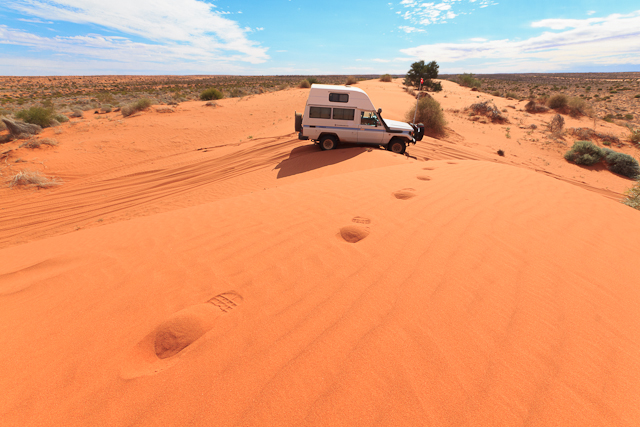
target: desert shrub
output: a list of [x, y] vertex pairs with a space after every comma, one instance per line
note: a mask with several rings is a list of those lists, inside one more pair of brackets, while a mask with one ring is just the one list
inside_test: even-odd
[[357, 79], [353, 76], [348, 76], [346, 80], [346, 85], [352, 85], [357, 83]]
[[625, 120], [633, 120], [634, 116], [631, 114], [626, 114], [624, 117]]
[[614, 116], [612, 114], [608, 114], [603, 117], [603, 119], [604, 121], [609, 122], [613, 122]]
[[584, 99], [577, 97], [571, 97], [568, 101], [567, 106], [569, 113], [572, 117], [577, 117], [581, 115], [589, 115], [589, 108], [587, 103]]
[[19, 147], [20, 148], [40, 148], [42, 144], [43, 145], [56, 146], [58, 145], [58, 141], [54, 139], [48, 138], [38, 139], [34, 138], [30, 138], [30, 139], [22, 143]]
[[539, 113], [548, 111], [548, 109], [545, 105], [538, 103], [534, 100], [532, 98], [525, 106], [525, 111], [529, 112], [530, 113]]
[[580, 165], [590, 166], [600, 161], [604, 155], [603, 149], [595, 145], [589, 141], [576, 141], [570, 150], [565, 153], [564, 157], [566, 160], [574, 163]]
[[21, 110], [16, 113], [14, 117], [21, 119], [27, 123], [36, 124], [44, 128], [51, 126], [52, 122], [54, 119], [54, 112], [52, 109], [34, 106], [27, 109]]
[[113, 106], [109, 104], [104, 104], [106, 105], [102, 105], [101, 110], [102, 111], [106, 113], [108, 113], [112, 112]]
[[499, 91], [496, 90], [496, 91], [491, 92], [491, 95], [494, 96], [498, 97], [501, 96]]
[[221, 91], [215, 88], [209, 88], [201, 93], [200, 95], [200, 99], [204, 101], [208, 101], [213, 100], [222, 99], [224, 96]]
[[237, 87], [233, 87], [229, 92], [229, 96], [232, 98], [242, 97], [246, 95], [247, 93], [242, 89]]
[[640, 175], [640, 167], [637, 160], [628, 154], [617, 152], [607, 148], [603, 149], [604, 155], [604, 159], [607, 164], [608, 169], [612, 172], [631, 178], [635, 178]]
[[498, 108], [492, 103], [488, 101], [472, 104], [469, 108], [473, 114], [478, 115], [483, 115], [490, 119], [493, 123], [503, 123], [508, 121], [500, 112]]
[[640, 129], [634, 129], [630, 128], [630, 140], [631, 142], [636, 144], [640, 144]]
[[566, 95], [562, 94], [556, 94], [549, 98], [547, 102], [547, 106], [552, 109], [561, 110], [566, 108], [568, 104], [568, 98]]
[[301, 88], [309, 88], [311, 87], [311, 83], [306, 79], [300, 82], [298, 87]]
[[507, 92], [505, 95], [506, 99], [507, 98], [519, 99], [518, 95], [513, 92]]
[[135, 102], [135, 103], [124, 106], [121, 109], [122, 114], [125, 118], [139, 111], [145, 110], [152, 105], [151, 100], [147, 98], [142, 98]]
[[595, 131], [589, 128], [571, 128], [570, 130], [572, 134], [581, 140], [591, 140], [595, 135]]
[[634, 186], [625, 192], [626, 198], [622, 202], [622, 203], [635, 209], [640, 210], [640, 182], [636, 182]]
[[44, 188], [61, 184], [61, 182], [55, 179], [50, 179], [41, 175], [36, 171], [30, 171], [24, 170], [19, 172], [10, 179], [9, 185], [10, 187], [19, 186], [34, 186], [40, 188]]
[[385, 74], [381, 76], [380, 77], [380, 81], [383, 82], [391, 82], [392, 80], [392, 76], [389, 74]]
[[311, 84], [315, 84], [319, 83], [319, 80], [317, 78], [313, 77], [308, 77], [306, 80]]
[[458, 81], [460, 85], [467, 87], [476, 88], [480, 88], [482, 84], [480, 80], [476, 79], [472, 73], [464, 73], [458, 76]]
[[445, 127], [446, 123], [442, 109], [439, 103], [431, 97], [424, 97], [417, 102], [417, 113], [414, 105], [406, 114], [406, 122], [413, 122], [415, 114], [415, 123], [423, 123], [425, 127], [425, 134], [432, 136], [441, 136], [445, 134]]
[[64, 123], [69, 121], [69, 119], [66, 115], [62, 114], [55, 114], [53, 118], [55, 120], [60, 123]]
[[547, 125], [550, 131], [554, 134], [558, 135], [562, 132], [564, 125], [564, 119], [560, 114], [556, 114], [552, 120]]

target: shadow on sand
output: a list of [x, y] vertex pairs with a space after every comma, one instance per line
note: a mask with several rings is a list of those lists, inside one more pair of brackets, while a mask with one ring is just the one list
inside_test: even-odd
[[321, 168], [348, 160], [361, 154], [372, 148], [360, 146], [338, 147], [337, 149], [329, 151], [322, 151], [315, 145], [307, 145], [300, 147], [294, 148], [291, 152], [288, 158], [280, 162], [274, 169], [279, 169], [277, 178], [283, 178]]

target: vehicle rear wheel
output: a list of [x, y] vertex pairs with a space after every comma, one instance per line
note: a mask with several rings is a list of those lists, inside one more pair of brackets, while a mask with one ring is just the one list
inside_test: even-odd
[[325, 135], [320, 139], [320, 143], [319, 143], [321, 150], [325, 151], [328, 150], [332, 150], [336, 148], [338, 143], [336, 137], [332, 135]]
[[399, 154], [404, 154], [404, 153], [406, 149], [406, 145], [405, 141], [400, 139], [394, 138], [388, 143], [387, 147], [388, 151], [390, 151]]

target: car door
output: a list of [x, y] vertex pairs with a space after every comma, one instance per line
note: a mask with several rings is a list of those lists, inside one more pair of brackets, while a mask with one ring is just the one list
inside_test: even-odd
[[376, 115], [375, 111], [359, 111], [359, 118], [360, 122], [358, 126], [358, 143], [364, 143], [381, 144], [383, 140], [385, 131], [384, 127]]
[[356, 125], [355, 108], [338, 108], [334, 107], [332, 114], [333, 123], [336, 128], [336, 132], [340, 140], [344, 142], [357, 142], [357, 133], [358, 129]]

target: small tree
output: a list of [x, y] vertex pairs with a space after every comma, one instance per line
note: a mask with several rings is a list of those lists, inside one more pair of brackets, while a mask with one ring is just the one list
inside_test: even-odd
[[437, 91], [438, 91], [438, 86], [441, 91], [441, 86], [439, 83], [435, 83], [430, 80], [438, 77], [438, 71], [439, 67], [435, 60], [427, 64], [425, 64], [424, 60], [412, 63], [411, 68], [406, 75], [405, 84], [418, 87], [421, 79], [424, 79], [423, 87]]

